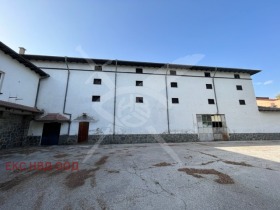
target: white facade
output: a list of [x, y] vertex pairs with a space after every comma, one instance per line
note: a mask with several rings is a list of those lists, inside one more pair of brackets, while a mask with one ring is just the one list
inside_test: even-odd
[[[65, 112], [72, 115], [69, 136], [78, 135], [80, 121], [74, 120], [84, 113], [93, 118], [89, 125], [89, 135], [110, 134], [198, 134], [197, 114], [210, 115], [221, 114], [225, 116], [228, 134], [241, 133], [280, 133], [279, 112], [264, 113], [259, 111], [256, 102], [252, 81], [249, 73], [239, 72], [227, 72], [217, 71], [214, 78], [204, 76], [206, 71], [164, 67], [160, 68], [135, 66], [109, 65], [104, 65], [102, 71], [96, 71], [93, 64], [77, 63], [68, 63], [70, 71], [68, 91]], [[68, 70], [64, 62], [30, 60], [36, 65], [51, 76], [41, 82], [38, 100], [38, 107], [42, 109], [47, 113], [62, 113], [66, 88]], [[29, 135], [42, 135], [43, 123], [33, 121], [29, 130]], [[60, 135], [68, 135], [68, 124], [63, 122]], [[100, 96], [100, 102], [92, 102], [92, 96]], [[94, 79], [102, 79], [101, 85], [93, 84]], [[136, 97], [143, 97], [143, 103], [136, 103]], [[143, 74], [135, 73], [136, 68], [143, 68]], [[144, 86], [136, 86], [136, 81], [142, 81]], [[178, 98], [179, 103], [172, 103], [172, 98]], [[208, 104], [208, 99], [214, 99], [215, 104]], [[175, 70], [177, 75], [170, 75], [170, 70]], [[241, 79], [235, 79], [233, 74], [239, 74]], [[171, 82], [176, 82], [178, 87], [171, 87]], [[211, 84], [213, 89], [206, 89], [206, 84]], [[240, 105], [238, 100], [245, 100], [245, 105]], [[241, 85], [243, 90], [237, 90], [236, 85]], [[211, 76], [215, 75], [212, 70]]]
[[0, 100], [18, 104], [34, 107], [35, 106], [35, 102], [37, 91], [38, 84], [40, 76], [33, 71], [23, 65], [8, 55], [1, 51], [0, 52], [0, 71], [1, 75], [0, 90]]

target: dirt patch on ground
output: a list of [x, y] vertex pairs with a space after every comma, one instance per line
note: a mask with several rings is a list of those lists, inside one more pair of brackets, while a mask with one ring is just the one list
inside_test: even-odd
[[108, 209], [106, 202], [102, 199], [101, 198], [97, 198], [97, 202], [99, 206], [101, 209], [101, 210], [105, 210]]
[[227, 164], [238, 165], [249, 167], [253, 167], [253, 166], [244, 162], [240, 162], [228, 161], [224, 161], [223, 159], [223, 162]]
[[169, 166], [173, 165], [171, 164], [172, 163], [163, 162], [159, 163], [152, 166], [158, 167], [162, 167]]
[[69, 156], [68, 154], [58, 154], [53, 156], [55, 158], [61, 158]]
[[229, 176], [228, 175], [215, 170], [216, 169], [203, 169], [185, 168], [181, 168], [177, 170], [183, 172], [184, 172], [197, 178], [202, 178], [204, 177], [199, 174], [205, 174], [205, 175], [209, 174], [218, 176], [218, 179], [215, 179], [214, 181], [220, 184], [234, 184], [234, 180]]
[[86, 179], [92, 177], [94, 181], [95, 177], [95, 172], [100, 169], [99, 168], [95, 168], [90, 170], [84, 169], [70, 174], [66, 177], [66, 181], [65, 184], [68, 188], [73, 189], [74, 189], [83, 185], [84, 185]]
[[40, 210], [43, 202], [44, 194], [43, 192], [37, 199], [34, 207], [35, 210]]
[[95, 161], [95, 166], [99, 166], [103, 165], [108, 161], [106, 160], [110, 157], [108, 156], [105, 156], [101, 157], [96, 163]]
[[207, 165], [215, 162], [217, 161], [210, 161], [208, 162], [200, 164], [202, 165]]

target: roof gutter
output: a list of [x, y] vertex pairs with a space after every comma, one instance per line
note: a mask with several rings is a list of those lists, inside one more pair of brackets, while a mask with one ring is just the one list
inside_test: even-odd
[[67, 99], [68, 93], [68, 89], [70, 76], [70, 72], [68, 64], [67, 58], [65, 55], [65, 62], [67, 69], [68, 73], [67, 71], [67, 78], [66, 87], [64, 100], [63, 109], [63, 114], [67, 115], [69, 116], [68, 129], [68, 133], [67, 133], [69, 137], [70, 131], [71, 122], [72, 114], [65, 112]]

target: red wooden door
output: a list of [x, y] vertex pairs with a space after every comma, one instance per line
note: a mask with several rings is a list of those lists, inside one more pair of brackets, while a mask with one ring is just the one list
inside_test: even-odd
[[78, 143], [85, 142], [88, 140], [88, 134], [89, 126], [89, 122], [80, 122], [79, 125], [78, 139]]

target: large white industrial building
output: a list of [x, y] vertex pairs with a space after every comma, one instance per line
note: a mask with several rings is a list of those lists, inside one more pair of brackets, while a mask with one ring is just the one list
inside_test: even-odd
[[[261, 71], [258, 70], [201, 66], [194, 66], [158, 63], [94, 59], [18, 54], [2, 43], [0, 47], [0, 109], [1, 113], [0, 126], [0, 144], [1, 148], [24, 145], [74, 144], [80, 142], [94, 143], [98, 141], [104, 143], [133, 143], [165, 141], [172, 142], [223, 140], [237, 140], [280, 139], [280, 108], [258, 107], [253, 87], [251, 76]], [[15, 130], [22, 132], [16, 141], [7, 135]]]

